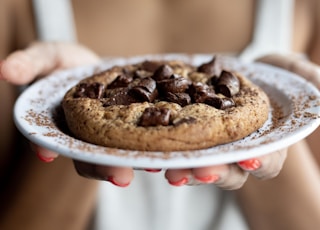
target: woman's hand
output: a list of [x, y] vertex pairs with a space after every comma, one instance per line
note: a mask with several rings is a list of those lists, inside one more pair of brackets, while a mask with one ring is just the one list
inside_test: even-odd
[[[279, 151], [265, 155], [261, 157], [240, 162], [236, 164], [221, 165], [195, 169], [173, 170], [169, 170], [165, 173], [167, 178], [171, 184], [177, 185], [192, 183], [213, 183], [224, 189], [236, 189], [241, 187], [246, 181], [248, 174], [260, 179], [269, 179], [275, 177], [281, 170], [287, 155], [287, 148]], [[297, 55], [284, 55], [274, 54], [272, 55], [268, 55], [257, 59], [257, 61], [283, 68], [295, 73], [303, 77], [315, 85], [320, 90], [320, 67]]]
[[[46, 42], [36, 42], [25, 49], [17, 51], [11, 54], [4, 60], [0, 62], [0, 79], [16, 85], [22, 85], [30, 83], [42, 76], [44, 76], [57, 70], [83, 65], [87, 65], [97, 63], [101, 60], [96, 54], [81, 45], [72, 43]], [[132, 179], [133, 175], [133, 170], [130, 168], [106, 167], [97, 167], [94, 165], [79, 162], [75, 162], [76, 167], [80, 175], [99, 179], [108, 180], [117, 185], [122, 186], [128, 185]], [[57, 158], [58, 154], [42, 147], [31, 144], [33, 150], [42, 161], [46, 162], [50, 162]]]
[[212, 183], [219, 187], [223, 189], [230, 190], [238, 189], [243, 186], [246, 181], [249, 174], [250, 174], [260, 179], [270, 179], [278, 175], [281, 170], [287, 154], [287, 149], [283, 149], [257, 158], [247, 160], [232, 164], [228, 164], [198, 168], [178, 170], [168, 170], [166, 173], [166, 177], [170, 184], [174, 185], [191, 184], [207, 184]]

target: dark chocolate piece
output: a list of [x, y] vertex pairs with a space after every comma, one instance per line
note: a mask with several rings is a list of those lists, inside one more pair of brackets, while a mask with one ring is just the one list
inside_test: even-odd
[[145, 61], [141, 64], [141, 69], [149, 72], [155, 72], [158, 67], [159, 69], [160, 64], [161, 65], [159, 62], [151, 61], [147, 61], [149, 60]]
[[129, 89], [127, 88], [115, 88], [117, 89], [112, 89], [106, 90], [106, 98], [101, 99], [101, 103], [102, 102], [104, 107], [110, 106], [113, 105], [130, 105], [131, 103], [135, 103], [139, 102], [137, 99], [129, 94]]
[[137, 81], [136, 85], [132, 87], [129, 91], [129, 94], [142, 101], [144, 101], [153, 102], [158, 95], [156, 84], [155, 80], [149, 77], [140, 79]]
[[219, 76], [215, 75], [214, 75], [210, 78], [209, 79], [207, 82], [208, 86], [209, 85], [215, 86], [218, 82], [219, 80]]
[[173, 69], [168, 65], [163, 65], [159, 67], [154, 73], [152, 77], [154, 80], [159, 81], [166, 79], [169, 79], [173, 73]]
[[141, 117], [138, 125], [141, 126], [147, 127], [150, 126], [159, 126], [157, 125], [165, 126], [169, 125], [171, 111], [169, 109], [165, 108], [150, 107], [145, 109]]
[[214, 97], [216, 96], [214, 91], [213, 88], [205, 84], [201, 83], [197, 82], [199, 83], [193, 83], [188, 90], [193, 101], [193, 102], [198, 103], [204, 103], [208, 97]]
[[77, 98], [84, 98], [99, 99], [103, 97], [104, 92], [104, 88], [105, 88], [103, 84], [96, 82], [94, 83], [80, 83], [77, 87], [75, 94], [74, 92], [74, 97]]
[[185, 93], [174, 93], [168, 92], [164, 98], [164, 100], [171, 102], [176, 103], [183, 107], [190, 104], [191, 102], [191, 98], [189, 94]]
[[231, 72], [224, 70], [222, 71], [217, 84], [216, 87], [217, 92], [221, 93], [222, 94], [227, 97], [231, 97], [238, 93], [240, 89], [240, 83], [238, 78]]
[[132, 77], [127, 76], [129, 75], [124, 74], [120, 74], [116, 79], [109, 84], [107, 88], [110, 89], [118, 88], [123, 87], [127, 87], [132, 80], [133, 80]]
[[226, 109], [235, 106], [235, 102], [230, 98], [222, 98], [215, 96], [217, 97], [208, 97], [204, 102], [204, 103], [214, 107], [217, 109], [225, 110]]
[[207, 63], [205, 63], [199, 66], [197, 70], [199, 72], [205, 73], [209, 75], [214, 75], [215, 71], [215, 57], [214, 57]]
[[160, 93], [166, 94], [167, 92], [176, 93], [181, 93], [186, 91], [191, 83], [191, 81], [185, 78], [174, 74], [168, 79], [160, 80], [162, 81], [157, 82], [157, 86], [159, 90]]

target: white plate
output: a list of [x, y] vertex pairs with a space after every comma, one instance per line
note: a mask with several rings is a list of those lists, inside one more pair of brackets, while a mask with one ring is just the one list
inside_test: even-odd
[[16, 102], [14, 110], [14, 115], [16, 126], [28, 139], [37, 144], [71, 158], [94, 163], [107, 165], [130, 166], [137, 168], [172, 168], [195, 167], [235, 162], [269, 153], [276, 150], [284, 148], [304, 138], [316, 129], [320, 122], [320, 93], [314, 86], [298, 76], [287, 71], [262, 64], [254, 63], [243, 63], [236, 59], [229, 57], [218, 57], [217, 62], [218, 69], [223, 68], [240, 72], [264, 89], [273, 103], [272, 104], [268, 120], [260, 130], [239, 141], [207, 149], [192, 151], [166, 152], [152, 152], [132, 151], [103, 147], [87, 143], [74, 138], [68, 134], [60, 105], [61, 100], [68, 89], [76, 84], [79, 80], [92, 74], [115, 65], [120, 65], [137, 62], [147, 59], [174, 59], [179, 58], [196, 65], [210, 60], [213, 55], [192, 55], [172, 54], [163, 56], [145, 56], [126, 59], [112, 59], [104, 61], [101, 65], [84, 67], [58, 72], [33, 84], [23, 92]]

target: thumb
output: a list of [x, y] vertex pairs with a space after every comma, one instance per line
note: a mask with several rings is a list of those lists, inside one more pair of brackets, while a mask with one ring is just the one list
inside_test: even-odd
[[69, 43], [47, 42], [36, 42], [24, 50], [16, 51], [9, 55], [5, 60], [0, 63], [0, 78], [9, 82], [20, 85], [30, 83], [37, 77], [41, 75], [45, 75], [57, 69], [72, 67], [83, 64], [91, 64], [99, 61], [99, 59], [97, 55], [80, 45]]

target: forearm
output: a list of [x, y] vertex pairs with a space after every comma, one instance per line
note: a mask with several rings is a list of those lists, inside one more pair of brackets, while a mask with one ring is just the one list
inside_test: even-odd
[[256, 229], [261, 230], [268, 229], [279, 230], [285, 229], [298, 230], [302, 229], [307, 230], [317, 229], [320, 225], [320, 198], [319, 194], [320, 188], [320, 173], [319, 168], [305, 142], [300, 142], [290, 148], [288, 154], [288, 158], [284, 167], [279, 176], [273, 180], [263, 181], [259, 181], [251, 177], [244, 187], [237, 192], [240, 204], [247, 219], [250, 229]]

